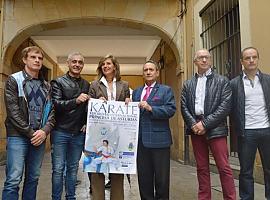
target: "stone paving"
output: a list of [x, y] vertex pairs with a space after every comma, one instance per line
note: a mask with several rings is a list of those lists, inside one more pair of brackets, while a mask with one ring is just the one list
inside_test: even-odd
[[[170, 193], [170, 200], [196, 200], [197, 196], [197, 184], [196, 169], [193, 167], [188, 165], [184, 165], [174, 161], [171, 161], [171, 170]], [[39, 200], [47, 200], [51, 199], [51, 162], [50, 155], [48, 152], [45, 156], [42, 168], [42, 174], [39, 183], [37, 198]], [[81, 184], [77, 186], [77, 200], [87, 200], [91, 199], [89, 192], [89, 182], [87, 174], [82, 171], [82, 166], [80, 163], [80, 167], [78, 175], [78, 179], [81, 180]], [[137, 180], [137, 175], [131, 175], [131, 187], [128, 182], [125, 176], [125, 199], [130, 200], [139, 200], [139, 194]], [[213, 173], [211, 174], [212, 184], [212, 200], [219, 200], [223, 199], [219, 179], [219, 175]], [[264, 200], [264, 189], [263, 185], [255, 184], [255, 200]], [[5, 176], [4, 172], [5, 166], [0, 166], [0, 183], [2, 188], [4, 180]], [[109, 200], [109, 194], [110, 190], [106, 190], [106, 200]], [[235, 182], [237, 191], [238, 193], [238, 182], [236, 179]], [[2, 190], [1, 188], [0, 194], [1, 196]]]

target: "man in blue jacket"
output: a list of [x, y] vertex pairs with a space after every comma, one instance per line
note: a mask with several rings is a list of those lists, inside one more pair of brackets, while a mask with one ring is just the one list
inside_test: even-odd
[[44, 54], [40, 48], [35, 46], [25, 48], [22, 52], [24, 65], [24, 70], [18, 72], [13, 74], [7, 79], [4, 93], [7, 117], [5, 122], [7, 134], [7, 153], [6, 176], [6, 180], [4, 184], [4, 188], [2, 194], [2, 200], [14, 200], [19, 199], [19, 186], [24, 173], [24, 181], [22, 195], [22, 199], [27, 200], [35, 200], [40, 171], [45, 150], [46, 138], [51, 131], [55, 124], [54, 111], [51, 106], [51, 87], [43, 78], [40, 72], [42, 66]]
[[138, 178], [140, 194], [142, 200], [152, 200], [154, 199], [165, 200], [169, 199], [170, 153], [170, 146], [172, 143], [171, 133], [169, 125], [169, 120], [175, 113], [176, 109], [174, 97], [172, 89], [168, 86], [156, 83], [159, 76], [159, 66], [154, 62], [150, 60], [143, 65], [143, 76], [145, 81], [145, 85], [133, 91], [133, 101], [139, 102], [140, 112], [139, 135], [137, 159]]

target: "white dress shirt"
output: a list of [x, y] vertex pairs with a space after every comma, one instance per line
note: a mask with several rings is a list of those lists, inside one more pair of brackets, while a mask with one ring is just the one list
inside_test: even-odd
[[116, 99], [116, 78], [113, 79], [113, 90], [111, 91], [108, 85], [108, 83], [105, 77], [104, 76], [99, 80], [106, 86], [108, 99], [106, 100], [111, 101]]
[[270, 127], [269, 121], [267, 113], [264, 95], [261, 84], [259, 80], [258, 74], [257, 73], [254, 79], [255, 80], [250, 80], [246, 74], [244, 73], [243, 77], [243, 81], [245, 94], [245, 129], [253, 129], [266, 128]]
[[207, 76], [211, 74], [212, 72], [210, 67], [205, 73], [201, 75], [202, 74], [196, 74], [198, 75], [196, 88], [195, 101], [195, 114], [198, 115], [203, 115], [204, 113], [204, 104], [205, 98], [206, 86]]

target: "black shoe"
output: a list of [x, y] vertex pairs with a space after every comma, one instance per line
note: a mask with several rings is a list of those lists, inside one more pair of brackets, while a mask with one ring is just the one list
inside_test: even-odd
[[89, 194], [92, 195], [92, 187], [90, 187], [89, 190]]
[[108, 189], [112, 188], [111, 187], [111, 182], [110, 179], [107, 183], [106, 185], [105, 183], [105, 188]]
[[81, 184], [81, 180], [77, 180], [75, 185], [77, 186], [77, 185]]

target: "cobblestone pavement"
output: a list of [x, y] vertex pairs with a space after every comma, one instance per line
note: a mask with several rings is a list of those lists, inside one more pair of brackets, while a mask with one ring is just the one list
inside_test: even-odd
[[[184, 165], [174, 161], [171, 161], [171, 170], [170, 193], [170, 200], [196, 200], [197, 196], [197, 185], [196, 168], [188, 165]], [[47, 200], [51, 199], [51, 162], [50, 155], [48, 152], [45, 156], [42, 168], [42, 173], [40, 178], [38, 191], [37, 198], [39, 200]], [[89, 182], [87, 174], [82, 171], [82, 164], [80, 164], [80, 168], [78, 174], [78, 178], [82, 182], [77, 187], [76, 193], [77, 195], [77, 200], [87, 200], [91, 199], [89, 192]], [[131, 185], [129, 185], [125, 176], [125, 199], [130, 200], [139, 200], [139, 193], [136, 175], [131, 175]], [[219, 175], [212, 173], [211, 177], [212, 181], [212, 200], [219, 200], [223, 199], [219, 179]], [[255, 184], [255, 200], [264, 200], [264, 189], [263, 185]], [[4, 174], [5, 166], [0, 166], [0, 182], [2, 188], [5, 176]], [[106, 190], [106, 200], [109, 200], [109, 194], [110, 190]], [[238, 182], [239, 181], [235, 180], [236, 188], [238, 191]], [[1, 196], [2, 191], [1, 189], [0, 194]]]

